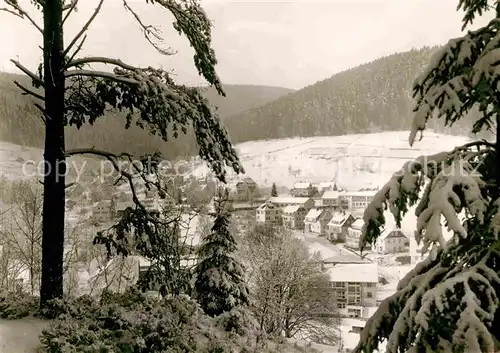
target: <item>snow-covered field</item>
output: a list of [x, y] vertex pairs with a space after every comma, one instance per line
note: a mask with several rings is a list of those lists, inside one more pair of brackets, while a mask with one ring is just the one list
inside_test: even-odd
[[[336, 181], [341, 188], [354, 189], [381, 186], [407, 161], [422, 155], [427, 155], [452, 149], [469, 141], [467, 137], [445, 135], [426, 131], [422, 140], [418, 142], [411, 148], [408, 143], [408, 131], [352, 135], [283, 139], [277, 140], [245, 142], [236, 146], [247, 175], [253, 179], [260, 185], [270, 185], [274, 182], [280, 185], [290, 187], [297, 181], [310, 181], [314, 183], [330, 181]], [[195, 170], [193, 174], [200, 177], [209, 171], [204, 164], [200, 163]]]
[[[469, 141], [467, 137], [447, 135], [426, 131], [422, 140], [416, 143], [412, 149], [408, 144], [408, 131], [365, 134], [286, 139], [262, 141], [251, 141], [236, 145], [238, 151], [247, 175], [253, 179], [260, 185], [270, 185], [274, 182], [282, 186], [291, 187], [296, 181], [309, 181], [313, 182], [336, 181], [341, 188], [353, 189], [380, 186], [408, 160], [424, 155], [450, 150]], [[0, 141], [0, 176], [5, 175], [8, 179], [33, 177], [36, 164], [28, 161], [38, 161], [38, 167], [43, 167], [41, 149], [22, 146]], [[209, 173], [206, 164], [195, 160], [192, 175], [201, 177]], [[69, 169], [82, 168], [88, 159], [80, 158], [70, 162]]]

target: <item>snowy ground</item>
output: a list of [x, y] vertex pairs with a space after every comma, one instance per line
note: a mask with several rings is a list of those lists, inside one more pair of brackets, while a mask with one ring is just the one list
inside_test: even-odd
[[[291, 187], [296, 181], [310, 181], [314, 183], [330, 181], [336, 181], [340, 187], [352, 189], [381, 186], [407, 161], [422, 155], [432, 154], [443, 151], [450, 150], [469, 141], [466, 137], [445, 135], [426, 131], [423, 139], [410, 148], [408, 144], [408, 132], [386, 132], [370, 134], [285, 139], [277, 140], [245, 142], [236, 146], [247, 175], [253, 179], [260, 185], [270, 185], [274, 182], [282, 186]], [[197, 177], [207, 173], [207, 167], [200, 162], [194, 173]]]
[[35, 319], [23, 319], [21, 320], [0, 320], [0, 352], [5, 353], [21, 353], [26, 352], [33, 353], [38, 346], [40, 345], [38, 336], [47, 324], [47, 322]]
[[[385, 183], [391, 175], [401, 167], [405, 162], [421, 155], [433, 154], [445, 150], [450, 150], [469, 141], [467, 137], [453, 136], [426, 131], [422, 140], [416, 143], [412, 149], [408, 144], [408, 131], [367, 134], [286, 139], [263, 141], [251, 141], [236, 145], [238, 151], [247, 175], [252, 178], [260, 185], [270, 185], [274, 182], [282, 186], [291, 187], [296, 181], [306, 181], [317, 182], [336, 181], [340, 187], [351, 189], [379, 186]], [[4, 175], [10, 179], [33, 177], [35, 163], [26, 163], [30, 161], [41, 161], [42, 154], [40, 149], [22, 146], [0, 141], [0, 176]], [[74, 158], [69, 163], [69, 169], [77, 170], [81, 174], [97, 165], [94, 159]], [[193, 175], [202, 177], [208, 173], [207, 165], [201, 161], [193, 162]], [[40, 162], [39, 167], [44, 165]]]

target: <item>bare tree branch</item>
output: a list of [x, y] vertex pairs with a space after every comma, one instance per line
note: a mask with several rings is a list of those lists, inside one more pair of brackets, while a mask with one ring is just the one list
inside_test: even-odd
[[18, 87], [24, 92], [23, 95], [30, 95], [34, 97], [43, 101], [45, 100], [45, 97], [37, 93], [32, 91], [21, 84], [17, 81], [14, 81], [14, 84]]
[[23, 16], [22, 16], [18, 13], [17, 13], [14, 11], [7, 8], [0, 8], [0, 11], [4, 11], [16, 16], [20, 18], [23, 18]]
[[69, 68], [68, 64], [73, 61], [73, 60], [75, 57], [81, 50], [86, 39], [87, 39], [87, 35], [85, 34], [75, 50], [71, 56], [67, 61], [65, 69]]
[[34, 27], [42, 34], [43, 34], [43, 30], [26, 11], [22, 8], [21, 8], [16, 0], [5, 0], [5, 3], [9, 6], [13, 8], [13, 10], [6, 8], [0, 8], [0, 11], [5, 11], [15, 15], [20, 18], [23, 19], [25, 18], [29, 20]]
[[32, 80], [38, 84], [43, 87], [44, 85], [44, 83], [42, 79], [41, 79], [34, 73], [24, 66], [18, 61], [11, 59], [10, 61], [19, 69], [24, 73], [29, 76]]
[[34, 102], [34, 106], [44, 115], [40, 117], [44, 123], [45, 124], [47, 119], [51, 119], [50, 118], [46, 113], [45, 108], [40, 105], [41, 104], [35, 103]]
[[123, 0], [123, 4], [126, 10], [127, 10], [132, 14], [136, 21], [140, 26], [143, 31], [144, 35], [146, 39], [160, 54], [169, 56], [177, 53], [169, 47], [165, 48], [161, 48], [157, 43], [153, 42], [153, 38], [162, 43], [164, 40], [161, 33], [159, 29], [152, 25], [147, 25], [142, 22], [138, 14], [128, 5], [127, 0]]
[[105, 151], [92, 148], [93, 149], [75, 149], [66, 151], [66, 157], [77, 155], [81, 155], [88, 154], [94, 155], [106, 158], [112, 165], [116, 172], [118, 172], [120, 175], [128, 180], [131, 190], [133, 198], [134, 203], [138, 205], [143, 209], [145, 209], [143, 205], [141, 204], [137, 195], [136, 189], [133, 182], [135, 176], [127, 171], [121, 168], [118, 163], [119, 159], [126, 156], [130, 160], [132, 160], [132, 156], [129, 154], [123, 153], [119, 155], [115, 154]]
[[84, 34], [88, 29], [93, 21], [101, 10], [104, 0], [100, 0], [98, 5], [92, 15], [82, 28], [70, 43], [63, 53], [63, 56], [66, 57], [71, 49], [76, 43]]
[[71, 3], [64, 6], [63, 11], [69, 10], [68, 11], [63, 19], [62, 25], [64, 26], [65, 21], [66, 21], [73, 11], [76, 11], [76, 7], [78, 3], [78, 0], [72, 0]]

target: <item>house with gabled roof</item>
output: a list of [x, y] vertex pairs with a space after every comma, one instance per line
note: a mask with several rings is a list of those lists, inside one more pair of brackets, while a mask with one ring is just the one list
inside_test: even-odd
[[346, 236], [349, 228], [355, 220], [355, 219], [350, 212], [340, 211], [336, 211], [338, 212], [333, 212], [331, 221], [327, 225], [327, 233], [329, 241], [338, 242], [343, 242], [346, 240]]
[[272, 226], [281, 224], [282, 209], [270, 202], [266, 202], [258, 207], [256, 210], [256, 223], [265, 225]]
[[308, 182], [299, 182], [295, 183], [291, 191], [291, 194], [295, 197], [311, 197], [314, 195], [315, 191], [314, 187], [313, 187], [312, 183]]
[[316, 218], [315, 222], [312, 223], [310, 229], [311, 232], [320, 235], [325, 235], [326, 233], [327, 225], [331, 219], [332, 218], [332, 214], [327, 210], [322, 210], [321, 209], [319, 214]]
[[304, 229], [304, 220], [306, 215], [308, 211], [303, 206], [299, 205], [291, 205], [287, 206], [283, 209], [282, 216], [282, 220], [283, 226], [289, 229]]
[[304, 231], [309, 232], [311, 232], [312, 224], [316, 222], [317, 219], [321, 212], [321, 210], [317, 208], [311, 208], [306, 215], [306, 216], [304, 220]]
[[[362, 228], [364, 224], [364, 220], [361, 218], [357, 218], [351, 225], [348, 229], [347, 232], [346, 237], [345, 246], [354, 250], [360, 250], [359, 245], [362, 233]], [[371, 248], [368, 244], [366, 248], [367, 249]]]
[[257, 184], [254, 180], [246, 176], [245, 178], [239, 181], [235, 185], [235, 191], [232, 196], [236, 201], [249, 201], [258, 197], [259, 196], [259, 192]]
[[401, 230], [389, 228], [385, 229], [377, 240], [377, 252], [380, 254], [394, 254], [398, 253], [409, 252], [410, 245], [410, 241], [409, 237], [404, 234]]

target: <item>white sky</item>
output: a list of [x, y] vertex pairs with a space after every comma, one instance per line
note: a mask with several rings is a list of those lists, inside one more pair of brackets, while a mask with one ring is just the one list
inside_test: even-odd
[[[455, 10], [459, 0], [379, 0], [271, 1], [202, 0], [201, 4], [214, 24], [213, 43], [219, 62], [217, 69], [223, 83], [271, 85], [297, 89], [329, 77], [338, 72], [392, 53], [426, 45], [444, 44], [449, 38], [460, 36], [461, 14]], [[130, 14], [124, 10], [120, 0], [106, 0], [102, 12], [92, 26], [82, 55], [93, 55], [119, 57], [130, 64], [158, 66], [175, 70], [179, 81], [190, 84], [201, 83], [192, 64], [192, 52], [185, 39], [179, 37], [172, 29], [170, 15], [156, 5], [146, 4], [146, 0], [129, 0], [129, 4], [143, 16], [144, 22], [160, 26], [169, 45], [179, 53], [173, 57], [165, 57], [158, 54], [148, 44]], [[18, 72], [8, 60], [16, 57], [26, 66], [34, 70], [41, 57], [41, 35], [26, 22], [5, 12], [0, 12], [0, 71]], [[79, 12], [73, 15], [66, 28], [66, 41], [69, 41], [97, 4], [97, 0], [80, 0]], [[36, 11], [29, 4], [30, 0], [18, 0], [36, 16]], [[483, 17], [477, 24], [485, 24], [488, 19]]]

